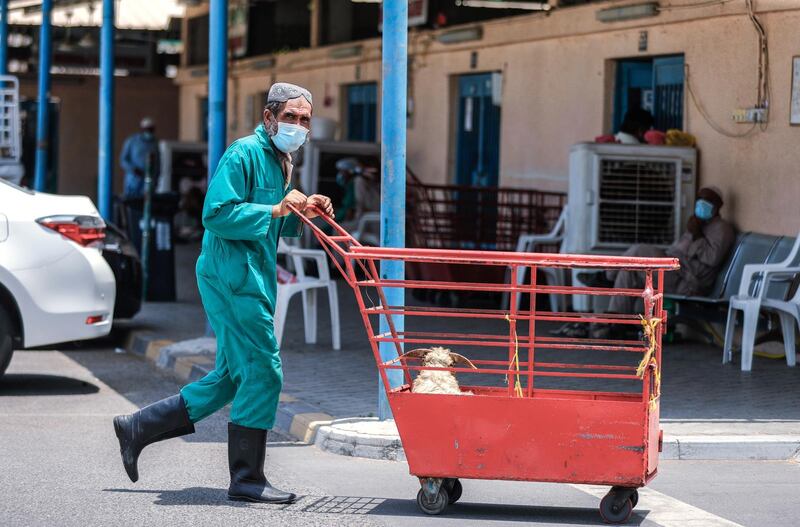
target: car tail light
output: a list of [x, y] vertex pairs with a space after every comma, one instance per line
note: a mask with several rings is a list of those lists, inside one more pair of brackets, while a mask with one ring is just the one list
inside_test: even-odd
[[43, 226], [53, 230], [65, 237], [83, 246], [96, 246], [105, 236], [105, 230], [106, 226], [104, 222], [101, 218], [93, 216], [58, 215], [38, 219], [37, 222]]

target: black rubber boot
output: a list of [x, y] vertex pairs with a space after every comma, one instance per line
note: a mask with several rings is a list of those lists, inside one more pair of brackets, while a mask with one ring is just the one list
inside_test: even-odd
[[231, 481], [228, 493], [229, 499], [239, 501], [248, 501], [270, 503], [292, 503], [297, 495], [274, 488], [265, 477], [264, 470], [267, 430], [249, 428], [229, 423], [228, 430], [228, 453]]
[[139, 455], [144, 447], [155, 442], [192, 433], [196, 430], [190, 420], [186, 406], [180, 394], [158, 401], [131, 414], [116, 416], [113, 420], [116, 435], [119, 441], [122, 460], [126, 471], [131, 481], [136, 482], [139, 478], [137, 463]]

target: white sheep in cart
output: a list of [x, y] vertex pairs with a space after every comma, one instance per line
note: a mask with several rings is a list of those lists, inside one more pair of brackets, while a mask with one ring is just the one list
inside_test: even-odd
[[[424, 369], [419, 372], [413, 383], [411, 392], [416, 393], [467, 395], [473, 395], [468, 391], [462, 391], [453, 372], [442, 370], [430, 370]], [[421, 359], [423, 367], [446, 368], [451, 368], [459, 364], [465, 365], [474, 369], [478, 369], [469, 359], [462, 355], [452, 352], [448, 349], [441, 347], [415, 349], [404, 354], [400, 358], [417, 358]]]

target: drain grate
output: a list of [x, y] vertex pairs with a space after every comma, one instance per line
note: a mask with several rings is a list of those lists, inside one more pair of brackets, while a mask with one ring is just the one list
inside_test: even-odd
[[317, 498], [311, 503], [302, 508], [303, 512], [321, 513], [328, 514], [359, 515], [368, 514], [387, 500], [383, 498], [357, 497], [340, 496], [327, 496]]

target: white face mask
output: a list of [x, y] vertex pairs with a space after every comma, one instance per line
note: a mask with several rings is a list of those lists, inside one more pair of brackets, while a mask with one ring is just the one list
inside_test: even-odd
[[272, 136], [272, 140], [276, 148], [285, 153], [292, 153], [301, 147], [306, 141], [309, 131], [305, 128], [299, 125], [288, 123], [278, 122], [278, 132]]

